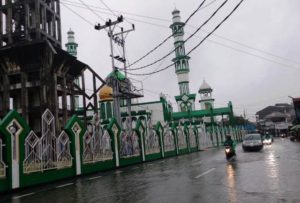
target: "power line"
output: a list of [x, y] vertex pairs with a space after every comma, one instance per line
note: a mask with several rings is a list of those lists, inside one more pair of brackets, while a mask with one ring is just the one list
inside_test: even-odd
[[[299, 65], [300, 63], [291, 59], [284, 57], [278, 55], [265, 50], [254, 47], [246, 44], [217, 34], [213, 34], [213, 36], [233, 43], [262, 53], [265, 54], [269, 55], [276, 58], [290, 62]], [[143, 18], [146, 18], [164, 22], [171, 22], [171, 20], [156, 17], [143, 15], [127, 12], [116, 10], [111, 10], [113, 11], [126, 14]], [[169, 27], [167, 26], [162, 25], [145, 21], [127, 17], [127, 18], [124, 20], [129, 19], [133, 21], [151, 25], [158, 27], [164, 28], [165, 29], [169, 29]], [[66, 4], [75, 7], [87, 9], [86, 7], [82, 7], [79, 3], [67, 0], [61, 0]], [[87, 5], [90, 7], [101, 10], [109, 10], [104, 8], [103, 8], [92, 5]], [[215, 0], [202, 7], [202, 9], [217, 1]], [[197, 27], [189, 24], [186, 24], [187, 26], [192, 28], [196, 28]], [[110, 15], [112, 15], [113, 14], [101, 11], [103, 13]], [[209, 32], [203, 29], [201, 31], [206, 33], [210, 33]], [[242, 52], [247, 54], [244, 50]], [[224, 46], [223, 44], [219, 44], [219, 45]], [[96, 10], [97, 12], [101, 12], [97, 10]]]
[[[244, 0], [241, 0], [227, 16], [212, 30], [207, 36], [203, 39], [193, 48], [187, 53], [187, 55], [191, 54], [194, 50], [200, 46], [206, 39], [222, 25], [236, 10], [241, 4]], [[159, 70], [148, 73], [139, 74], [129, 73], [129, 72], [127, 73], [131, 75], [142, 76], [149, 75], [157, 73], [165, 70], [169, 68], [170, 67], [171, 67], [176, 63], [173, 63], [169, 65], [164, 68], [163, 68]]]
[[[219, 38], [233, 43], [250, 49], [266, 54], [283, 60], [288, 61], [292, 63], [294, 63], [298, 65], [300, 64], [299, 62], [289, 59], [285, 57], [283, 57], [265, 50], [253, 47], [248, 45], [244, 43], [239, 42], [235, 40], [233, 40], [223, 36], [215, 34], [212, 35]], [[208, 33], [208, 31], [204, 30], [201, 31]], [[188, 26], [194, 27], [196, 26], [192, 26], [190, 25]]]
[[105, 22], [106, 20], [96, 12], [92, 9], [86, 4], [81, 0], [79, 0], [83, 5], [95, 15]]
[[[127, 67], [129, 67], [137, 63], [145, 58], [152, 53], [161, 46], [169, 39], [174, 35], [172, 34], [170, 35], [155, 47], [148, 52], [143, 56], [136, 60], [131, 64]], [[182, 28], [200, 9], [205, 2], [207, 0], [203, 0], [196, 10], [190, 15], [184, 23], [183, 25], [179, 26], [179, 27], [174, 33], [174, 34]], [[134, 69], [129, 69], [132, 70]]]
[[98, 0], [113, 14], [113, 15], [118, 16], [115, 12], [114, 14], [114, 11], [111, 9], [110, 8], [103, 0]]
[[279, 62], [262, 56], [248, 52], [234, 47], [229, 46], [219, 42], [212, 40], [206, 40], [212, 43], [217, 44], [224, 47], [229, 48], [236, 51], [246, 54], [262, 59], [279, 65], [290, 68], [294, 69], [299, 71], [300, 69], [296, 67], [282, 63]]
[[70, 11], [79, 17], [83, 20], [90, 25], [94, 26], [93, 23], [92, 23], [78, 13], [65, 4], [66, 3], [61, 2], [62, 5]]
[[[189, 40], [204, 26], [214, 17], [217, 13], [228, 1], [229, 0], [225, 0], [213, 13], [205, 22], [201, 24], [202, 25], [195, 30], [197, 31], [193, 31], [195, 32], [191, 34], [188, 38], [184, 40], [183, 44], [184, 44]], [[175, 48], [167, 54], [151, 63], [148, 64], [137, 68], [132, 68], [128, 70], [140, 70], [146, 68], [155, 64], [166, 58], [172, 54], [172, 53], [176, 51], [177, 48]], [[172, 34], [171, 36], [173, 36]], [[184, 27], [184, 24], [183, 25]]]
[[[165, 61], [166, 60], [162, 60], [155, 70], [153, 71], [155, 71], [161, 68], [161, 67]], [[146, 77], [141, 80], [144, 81], [151, 77], [153, 75], [150, 75], [146, 76]]]
[[241, 0], [229, 14], [229, 15], [226, 16], [212, 31], [201, 40], [200, 43], [199, 43], [186, 54], [188, 55], [201, 45], [207, 38], [221, 26], [235, 11], [241, 4], [244, 0]]
[[[87, 5], [90, 7], [94, 8], [94, 12], [95, 10], [95, 9], [103, 10], [108, 11], [110, 11], [110, 13], [105, 12], [101, 11], [103, 13], [110, 15], [115, 15], [114, 12], [116, 12], [129, 15], [136, 16], [138, 17], [151, 19], [161, 21], [170, 22], [170, 20], [160, 18], [137, 14], [129, 12], [122, 11], [118, 10], [109, 9], [96, 6], [92, 5]], [[73, 6], [76, 7], [84, 8], [79, 3], [67, 0], [60, 0]], [[202, 7], [204, 8], [211, 4], [215, 2], [217, 0], [215, 0], [205, 6]], [[129, 19], [131, 18], [126, 18]]]
[[[233, 50], [259, 58], [282, 66], [291, 68], [295, 69], [299, 70], [298, 69], [294, 67], [268, 58], [255, 54], [227, 45], [223, 44], [223, 43], [208, 39], [207, 41], [224, 47], [229, 48]], [[253, 47], [250, 46], [245, 44], [219, 35], [213, 34], [213, 36], [220, 38], [250, 49], [272, 56], [292, 63], [299, 64], [299, 63], [290, 59], [280, 56], [264, 50]], [[92, 23], [75, 11], [68, 6], [66, 5], [68, 5], [81, 8], [88, 9], [88, 8], [80, 6], [74, 4], [66, 3], [61, 2], [63, 6], [79, 17], [83, 20], [90, 25], [94, 25]], [[170, 29], [169, 28], [162, 25], [160, 25], [130, 18], [127, 18], [134, 21], [152, 25], [154, 26], [161, 27], [166, 29]], [[187, 25], [194, 28], [195, 28], [195, 26]], [[207, 32], [209, 31], [202, 30], [200, 31]], [[64, 0], [62, 1], [66, 1], [68, 0]], [[198, 37], [197, 35], [194, 36]], [[88, 6], [92, 7], [89, 5], [88, 5]], [[75, 3], [77, 2], [72, 2]]]

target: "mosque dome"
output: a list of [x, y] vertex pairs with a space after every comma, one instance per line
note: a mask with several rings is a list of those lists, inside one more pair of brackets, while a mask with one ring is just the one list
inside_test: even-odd
[[110, 87], [106, 85], [104, 85], [99, 91], [99, 97], [100, 101], [109, 101], [113, 100], [113, 89]]

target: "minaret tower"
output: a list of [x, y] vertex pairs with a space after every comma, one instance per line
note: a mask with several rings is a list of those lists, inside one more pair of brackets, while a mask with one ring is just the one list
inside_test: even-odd
[[184, 27], [185, 23], [181, 22], [180, 11], [176, 9], [172, 12], [173, 17], [172, 19], [173, 23], [169, 26], [172, 30], [173, 35], [174, 39], [174, 45], [176, 49], [175, 54], [175, 58], [172, 60], [175, 64], [175, 72], [177, 75], [178, 82], [179, 86], [180, 95], [175, 97], [175, 98], [177, 102], [179, 111], [185, 112], [187, 111], [194, 110], [195, 108], [195, 94], [190, 94], [189, 85], [189, 61], [190, 57], [186, 55], [185, 51], [184, 40]]
[[77, 57], [77, 49], [78, 45], [75, 41], [74, 33], [75, 34], [71, 29], [67, 32], [68, 37], [68, 41], [65, 45], [67, 49], [67, 52], [72, 55], [76, 57]]
[[[78, 45], [75, 41], [75, 36], [74, 38], [75, 32], [70, 29], [67, 33], [68, 37], [68, 41], [65, 45], [67, 49], [67, 52], [71, 55], [75, 57], [77, 57], [77, 49]], [[79, 107], [79, 96], [74, 96], [75, 104], [74, 103], [75, 109], [76, 111]], [[80, 79], [75, 79], [75, 84], [79, 86], [80, 85], [79, 80]]]
[[[200, 94], [200, 98], [199, 102], [202, 110], [210, 110], [214, 108], [214, 100], [212, 96], [212, 92], [213, 90], [209, 84], [204, 80], [203, 81], [203, 82], [199, 89], [198, 93]], [[206, 123], [213, 123], [215, 119], [214, 117], [204, 117], [203, 120]]]
[[212, 92], [213, 90], [208, 83], [204, 80], [203, 81], [203, 82], [199, 89], [198, 93], [200, 94], [200, 99], [199, 103], [200, 103], [202, 111], [203, 110], [209, 110], [210, 108], [214, 108], [214, 99], [212, 97]]

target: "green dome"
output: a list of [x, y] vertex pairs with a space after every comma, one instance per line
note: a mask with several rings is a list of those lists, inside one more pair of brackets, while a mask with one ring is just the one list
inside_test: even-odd
[[111, 78], [112, 77], [116, 78], [121, 81], [125, 80], [126, 78], [123, 72], [122, 72], [118, 70], [114, 70], [116, 71], [112, 71], [107, 77], [107, 78]]

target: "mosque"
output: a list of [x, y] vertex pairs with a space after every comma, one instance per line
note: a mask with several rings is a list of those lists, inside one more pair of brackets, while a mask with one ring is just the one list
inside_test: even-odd
[[[198, 92], [200, 96], [199, 102], [201, 109], [196, 110], [196, 94], [190, 92], [190, 87], [189, 76], [190, 68], [189, 63], [190, 57], [186, 55], [184, 41], [184, 23], [181, 22], [180, 11], [176, 9], [172, 12], [173, 17], [172, 20], [173, 22], [170, 26], [174, 38], [175, 56], [172, 61], [175, 63], [175, 73], [177, 77], [179, 89], [179, 95], [175, 96], [176, 103], [177, 103], [178, 112], [174, 112], [171, 104], [162, 92], [159, 96], [159, 100], [140, 103], [132, 103], [131, 110], [132, 120], [142, 119], [151, 120], [152, 123], [161, 122], [177, 122], [179, 121], [204, 123], [207, 125], [216, 125], [216, 116], [221, 116], [223, 122], [223, 116], [228, 116], [228, 120], [233, 124], [233, 114], [231, 101], [229, 102], [227, 107], [219, 108], [214, 108], [214, 99], [212, 95], [213, 89], [204, 79], [200, 87]], [[113, 105], [112, 88], [106, 85], [99, 90], [99, 110], [100, 118], [102, 123], [108, 123], [109, 119], [113, 117]], [[126, 104], [121, 107], [121, 114], [123, 122], [128, 116]], [[118, 79], [121, 80], [126, 76], [121, 72], [119, 70], [118, 75], [119, 75]]]
[[[59, 3], [54, 0], [28, 0], [21, 3], [17, 1], [0, 3], [0, 15], [6, 16], [0, 22], [7, 25], [4, 33], [0, 32], [0, 68], [0, 193], [31, 186], [39, 185], [87, 174], [114, 169], [124, 166], [195, 152], [208, 147], [220, 146], [224, 141], [224, 135], [230, 133], [235, 140], [240, 141], [243, 136], [243, 129], [234, 125], [232, 106], [230, 101], [227, 107], [215, 108], [212, 87], [204, 80], [198, 91], [200, 95], [199, 105], [201, 109], [196, 108], [196, 94], [190, 92], [189, 86], [190, 58], [185, 52], [184, 41], [184, 24], [180, 18], [180, 12], [176, 9], [172, 12], [173, 22], [170, 26], [174, 35], [175, 56], [173, 60], [180, 94], [175, 97], [179, 111], [175, 111], [164, 95], [160, 94], [158, 100], [140, 103], [132, 99], [132, 105], [127, 106], [128, 98], [142, 97], [130, 88], [131, 82], [121, 71], [112, 71], [104, 80], [90, 67], [76, 58], [78, 45], [75, 41], [75, 34], [72, 30], [68, 31], [67, 51], [62, 50], [61, 46], [60, 19]], [[120, 86], [118, 94], [121, 100], [121, 120], [114, 117], [114, 109], [119, 110], [114, 103], [119, 104], [110, 85], [112, 81], [116, 81]], [[217, 116], [227, 116], [230, 122], [229, 126], [218, 125]], [[86, 86], [85, 74], [88, 70], [92, 77], [87, 81], [92, 87], [91, 95]], [[97, 79], [102, 84], [97, 87]]]

